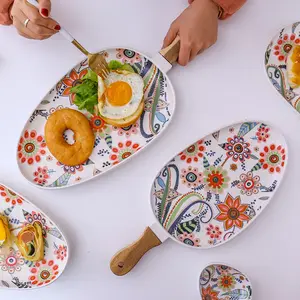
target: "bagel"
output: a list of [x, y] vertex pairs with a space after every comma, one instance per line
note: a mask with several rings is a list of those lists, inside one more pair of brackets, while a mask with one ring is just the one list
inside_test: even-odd
[[[76, 110], [66, 108], [64, 109], [58, 110], [51, 114], [46, 123], [45, 128], [45, 139], [49, 150], [54, 157], [62, 164], [70, 166], [74, 166], [82, 164], [89, 158], [93, 150], [94, 142], [94, 134], [91, 128], [88, 120], [83, 114]], [[64, 140], [63, 134], [68, 129], [73, 131], [75, 143], [71, 145]]]

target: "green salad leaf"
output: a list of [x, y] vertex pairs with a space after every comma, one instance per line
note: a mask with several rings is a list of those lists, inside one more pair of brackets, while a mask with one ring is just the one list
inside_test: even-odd
[[76, 94], [74, 101], [74, 104], [77, 105], [78, 109], [81, 110], [85, 109], [89, 112], [93, 114], [94, 112], [94, 106], [98, 104], [98, 79], [97, 74], [92, 71], [93, 70], [88, 70], [88, 72], [82, 79], [82, 83], [74, 87], [70, 90], [72, 94], [73, 93]]
[[[76, 94], [74, 101], [74, 103], [80, 111], [85, 109], [90, 113], [94, 114], [94, 106], [98, 104], [98, 77], [96, 73], [89, 69], [88, 72], [82, 79], [82, 83], [72, 88], [71, 88], [70, 92]], [[123, 64], [116, 60], [111, 60], [108, 64], [109, 70], [125, 70], [129, 72], [135, 72], [133, 68], [128, 64]]]
[[127, 64], [128, 63], [123, 64], [120, 62], [116, 60], [111, 60], [108, 64], [109, 69], [112, 70], [117, 70], [117, 69], [121, 70], [125, 70], [129, 72], [133, 72], [133, 73], [135, 72], [133, 68], [132, 69], [131, 65]]

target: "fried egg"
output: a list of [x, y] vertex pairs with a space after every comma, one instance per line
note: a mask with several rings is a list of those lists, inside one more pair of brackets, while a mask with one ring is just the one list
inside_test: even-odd
[[293, 47], [290, 52], [287, 59], [287, 69], [289, 85], [292, 87], [290, 88], [296, 89], [300, 88], [300, 46], [297, 45]]
[[137, 111], [140, 104], [143, 100], [143, 94], [144, 84], [143, 80], [141, 76], [137, 74], [122, 70], [110, 72], [106, 79], [104, 80], [100, 77], [98, 77], [98, 94], [99, 104], [98, 106], [100, 115], [110, 119], [122, 119], [128, 117], [132, 115]]

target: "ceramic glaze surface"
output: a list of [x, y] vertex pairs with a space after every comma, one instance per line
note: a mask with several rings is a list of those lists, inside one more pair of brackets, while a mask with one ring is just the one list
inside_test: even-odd
[[300, 45], [300, 22], [296, 22], [290, 26], [282, 29], [272, 40], [268, 46], [265, 55], [265, 65], [268, 76], [272, 84], [277, 91], [283, 96], [286, 101], [290, 104], [300, 113], [300, 88], [292, 89], [289, 84], [287, 74], [287, 57], [293, 46]]
[[278, 187], [283, 177], [287, 161], [287, 146], [284, 138], [277, 130], [266, 124], [258, 122], [248, 122], [233, 125], [222, 129], [196, 142], [181, 152], [166, 165], [161, 171], [154, 182], [151, 193], [152, 197], [152, 208], [159, 222], [168, 233], [175, 239], [180, 242], [193, 247], [207, 248], [219, 245], [233, 238], [247, 227], [263, 210], [267, 206]]
[[202, 300], [242, 300], [240, 299], [248, 300], [252, 300], [252, 287], [250, 282], [246, 275], [245, 275], [238, 270], [234, 268], [224, 265], [218, 264], [214, 264], [205, 268], [201, 273], [199, 283], [200, 292]]
[[44, 259], [38, 262], [32, 262], [23, 258], [15, 243], [10, 249], [0, 249], [0, 275], [1, 273], [0, 284], [0, 288], [11, 288], [28, 289], [46, 286], [53, 282], [61, 275], [65, 268], [69, 257], [69, 249], [66, 241], [63, 235], [57, 226], [38, 208], [23, 197], [19, 195], [9, 188], [0, 183], [0, 212], [9, 218], [9, 224], [15, 237], [24, 225], [38, 223], [42, 226], [44, 241], [44, 250], [45, 254]]
[[[48, 149], [44, 137], [44, 127], [49, 116], [57, 110], [64, 108], [78, 109], [73, 103], [75, 95], [70, 93], [70, 89], [80, 83], [88, 69], [87, 60], [83, 61], [75, 67], [51, 89], [35, 110], [26, 124], [18, 143], [17, 158], [19, 167], [23, 175], [31, 182], [41, 187], [53, 188], [66, 187], [81, 183], [109, 170], [123, 162], [153, 141], [168, 125], [172, 117], [175, 107], [175, 100], [173, 90], [167, 79], [159, 69], [148, 59], [134, 51], [127, 49], [111, 49], [103, 52], [107, 60], [118, 60], [123, 63], [129, 63], [134, 68], [135, 72], [141, 75], [144, 81], [144, 94], [145, 108], [139, 120], [133, 125], [123, 128], [115, 127], [107, 124], [98, 116], [83, 111], [88, 119], [95, 134], [95, 142], [93, 151], [89, 159], [83, 165], [71, 166], [64, 165], [55, 159]], [[66, 130], [65, 139], [72, 141], [72, 133]]]

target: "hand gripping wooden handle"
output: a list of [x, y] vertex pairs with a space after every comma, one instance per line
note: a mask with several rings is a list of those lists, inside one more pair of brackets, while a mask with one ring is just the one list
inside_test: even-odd
[[175, 63], [178, 60], [180, 48], [180, 38], [178, 35], [171, 44], [165, 48], [160, 51], [160, 54], [171, 64]]
[[112, 259], [110, 263], [110, 268], [113, 273], [118, 276], [122, 276], [130, 272], [143, 256], [146, 252], [155, 247], [160, 245], [161, 242], [151, 229], [147, 227], [142, 236], [134, 243], [126, 247], [118, 252]]

